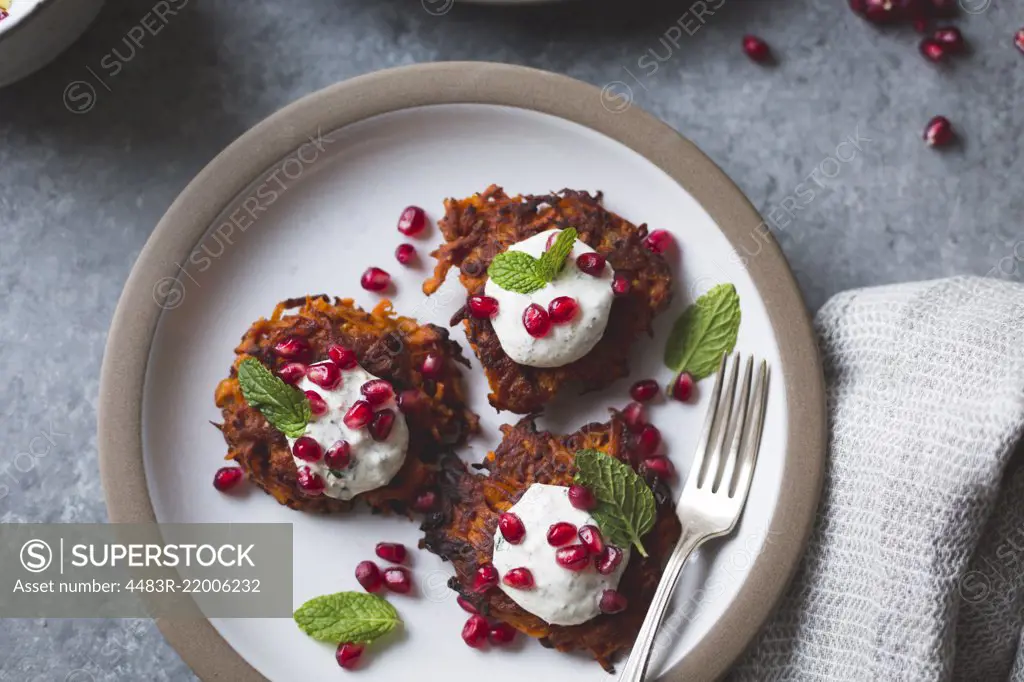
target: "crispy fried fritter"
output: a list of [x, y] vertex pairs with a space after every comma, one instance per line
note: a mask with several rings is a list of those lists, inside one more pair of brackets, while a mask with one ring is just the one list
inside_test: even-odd
[[[375, 510], [405, 513], [420, 491], [433, 487], [441, 454], [478, 430], [478, 417], [466, 407], [458, 362], [469, 366], [458, 344], [449, 339], [449, 331], [434, 325], [420, 325], [414, 319], [396, 316], [388, 300], [381, 301], [369, 314], [355, 306], [351, 299], [333, 299], [321, 295], [287, 300], [277, 305], [270, 319], [261, 318], [242, 336], [229, 377], [220, 382], [214, 395], [217, 406], [221, 408], [224, 422], [219, 426], [228, 445], [227, 459], [234, 459], [257, 485], [291, 508], [307, 511], [328, 512], [350, 509], [355, 500], [364, 500]], [[351, 502], [324, 496], [306, 496], [297, 488], [297, 471], [285, 436], [270, 425], [259, 411], [250, 407], [243, 398], [237, 377], [238, 364], [246, 357], [255, 357], [274, 372], [287, 363], [271, 350], [278, 341], [294, 336], [306, 338], [313, 350], [314, 361], [326, 360], [329, 346], [338, 343], [355, 351], [360, 365], [370, 373], [390, 381], [397, 392], [415, 388], [421, 392], [415, 408], [405, 414], [410, 433], [409, 451], [402, 469], [387, 486], [355, 496]], [[441, 377], [435, 380], [424, 378], [419, 370], [423, 359], [431, 351], [444, 359]]]
[[522, 240], [551, 229], [576, 228], [580, 239], [605, 257], [616, 272], [629, 276], [632, 286], [629, 294], [615, 299], [604, 336], [585, 357], [559, 368], [535, 368], [514, 363], [504, 352], [489, 320], [471, 318], [462, 309], [452, 320], [453, 325], [463, 320], [468, 340], [484, 368], [492, 391], [488, 399], [494, 407], [524, 414], [538, 412], [568, 380], [577, 380], [585, 390], [601, 388], [628, 373], [627, 354], [632, 342], [643, 332], [650, 333], [653, 318], [670, 304], [672, 277], [664, 258], [642, 246], [648, 230], [645, 224], [638, 227], [601, 207], [601, 195], [567, 189], [545, 196], [508, 197], [501, 188], [493, 185], [483, 192], [463, 200], [449, 199], [445, 201], [445, 216], [438, 224], [447, 242], [431, 254], [437, 259], [434, 275], [422, 286], [425, 293], [431, 294], [442, 284], [451, 266], [460, 268], [460, 280], [470, 295], [483, 294], [487, 269], [495, 255]]
[[660, 482], [653, 486], [658, 507], [656, 525], [642, 541], [650, 556], [645, 559], [634, 550], [617, 589], [629, 600], [627, 609], [615, 615], [602, 615], [576, 626], [553, 626], [520, 608], [497, 587], [479, 595], [471, 590], [477, 568], [491, 561], [494, 535], [500, 514], [510, 508], [533, 483], [568, 485], [573, 481], [575, 452], [590, 447], [630, 463], [626, 443], [628, 437], [621, 417], [616, 413], [608, 423], [592, 423], [565, 437], [537, 431], [532, 418], [525, 418], [514, 426], [503, 426], [504, 439], [496, 450], [488, 455], [481, 467], [490, 471], [489, 477], [470, 473], [457, 457], [445, 457], [441, 485], [441, 508], [425, 520], [422, 546], [454, 564], [456, 575], [448, 585], [489, 617], [500, 620], [560, 651], [585, 650], [610, 672], [615, 655], [630, 648], [643, 622], [666, 562], [679, 537], [681, 528], [668, 491]]

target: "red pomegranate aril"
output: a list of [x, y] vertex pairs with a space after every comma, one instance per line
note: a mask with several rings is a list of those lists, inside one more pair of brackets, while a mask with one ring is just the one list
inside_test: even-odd
[[299, 337], [289, 337], [274, 344], [274, 352], [280, 357], [301, 362], [306, 361], [310, 358], [312, 351], [311, 347], [306, 339]]
[[622, 417], [627, 428], [634, 433], [639, 433], [647, 423], [646, 412], [642, 404], [638, 402], [630, 402], [622, 412]]
[[919, 50], [924, 57], [933, 62], [939, 62], [943, 60], [947, 53], [947, 49], [943, 44], [932, 38], [924, 38], [919, 45]]
[[531, 589], [534, 585], [534, 579], [531, 571], [525, 567], [519, 567], [508, 570], [502, 578], [502, 582], [507, 586], [518, 589]]
[[382, 291], [388, 287], [391, 281], [390, 274], [380, 268], [375, 267], [371, 267], [366, 269], [360, 279], [361, 286], [366, 290], [377, 292]]
[[[767, 43], [759, 37], [752, 35], [747, 35], [743, 37], [742, 44], [743, 50], [750, 59], [756, 62], [761, 63], [768, 61], [771, 56], [771, 52]], [[662, 251], [654, 251], [658, 254]]]
[[591, 525], [584, 525], [579, 529], [578, 536], [581, 542], [592, 555], [599, 555], [605, 550], [605, 544], [599, 529], [595, 526]]
[[412, 584], [411, 577], [408, 570], [403, 567], [390, 567], [384, 570], [383, 575], [384, 583], [390, 591], [401, 594], [406, 594], [410, 592], [412, 588]]
[[341, 370], [334, 362], [325, 362], [312, 365], [307, 368], [306, 378], [313, 383], [327, 390], [333, 390], [341, 383]]
[[486, 618], [480, 615], [472, 615], [466, 622], [463, 627], [461, 635], [465, 643], [472, 648], [481, 648], [489, 636], [490, 626]]
[[499, 646], [509, 644], [515, 640], [517, 630], [507, 623], [498, 623], [491, 627], [489, 635], [492, 643]]
[[949, 120], [942, 116], [936, 116], [930, 120], [925, 129], [924, 138], [929, 146], [945, 146], [949, 144], [953, 141], [954, 135], [953, 129]]
[[623, 611], [628, 605], [627, 599], [621, 594], [614, 590], [605, 590], [603, 593], [599, 603], [599, 607], [602, 612], [606, 614], [613, 614]]
[[594, 252], [586, 252], [577, 257], [576, 264], [579, 270], [589, 275], [597, 277], [602, 275], [604, 271], [606, 263], [606, 259], [601, 254]]
[[318, 474], [312, 471], [310, 467], [304, 466], [299, 469], [297, 475], [297, 483], [300, 489], [305, 493], [312, 495], [316, 495], [322, 493], [326, 485], [324, 479]]
[[286, 383], [290, 385], [294, 385], [300, 381], [306, 374], [306, 365], [296, 362], [292, 362], [286, 364], [278, 370], [278, 376]]
[[688, 401], [692, 396], [694, 385], [694, 381], [692, 375], [688, 372], [682, 372], [676, 378], [671, 385], [670, 389], [671, 397], [679, 401], [684, 402]]
[[431, 512], [436, 506], [436, 493], [432, 491], [425, 491], [418, 495], [413, 504], [414, 510], [423, 513]]
[[505, 512], [499, 516], [498, 526], [501, 533], [505, 540], [514, 545], [520, 544], [525, 536], [526, 532], [525, 526], [519, 516], [510, 512]]
[[478, 614], [479, 612], [477, 608], [470, 602], [466, 599], [460, 595], [456, 600], [459, 606], [466, 612], [472, 614]]
[[624, 556], [623, 550], [613, 545], [606, 545], [603, 551], [599, 556], [595, 558], [595, 567], [598, 572], [603, 575], [611, 575], [621, 563]]
[[1024, 54], [1024, 28], [1020, 28], [1015, 34], [1014, 37], [1014, 43], [1017, 48]]
[[629, 294], [632, 286], [630, 279], [624, 273], [615, 273], [612, 284], [612, 289], [615, 296], [624, 296]]
[[422, 232], [426, 225], [426, 216], [424, 210], [417, 206], [408, 206], [401, 213], [398, 221], [397, 228], [401, 233], [408, 236], [412, 236]]
[[552, 323], [557, 324], [564, 324], [573, 320], [577, 315], [579, 311], [579, 304], [574, 298], [567, 296], [560, 296], [552, 300], [549, 304], [548, 312]]
[[399, 410], [405, 414], [412, 412], [416, 409], [420, 402], [420, 392], [416, 389], [406, 389], [399, 394], [396, 401]]
[[336, 653], [336, 659], [340, 667], [347, 669], [353, 669], [357, 667], [359, 660], [364, 650], [364, 646], [362, 645], [350, 642], [343, 642], [338, 645]]
[[558, 522], [550, 526], [546, 536], [548, 544], [555, 547], [563, 546], [577, 537], [577, 527], [571, 523], [565, 522]]
[[374, 379], [364, 383], [360, 388], [360, 392], [372, 406], [377, 406], [386, 402], [394, 397], [394, 392], [390, 383], [383, 379]]
[[588, 511], [596, 507], [597, 502], [592, 492], [584, 486], [578, 485], [570, 485], [568, 492], [568, 498], [571, 505], [577, 509]]
[[351, 461], [351, 446], [346, 440], [339, 440], [328, 449], [324, 455], [324, 461], [328, 468], [339, 472], [345, 470], [349, 465]]
[[304, 392], [310, 407], [311, 414], [315, 417], [321, 416], [328, 411], [328, 406], [326, 402], [319, 393], [313, 390], [307, 390]]
[[958, 53], [964, 51], [966, 44], [961, 31], [955, 27], [950, 26], [948, 27], [941, 27], [936, 30], [933, 35], [933, 39], [946, 47], [949, 51]]
[[292, 452], [295, 457], [304, 461], [313, 462], [319, 461], [322, 457], [322, 451], [318, 442], [314, 439], [308, 436], [303, 436], [298, 438], [292, 447]]
[[641, 403], [650, 401], [659, 393], [659, 385], [654, 379], [645, 379], [636, 382], [630, 389], [630, 396], [636, 401]]
[[644, 425], [637, 437], [637, 448], [641, 455], [648, 457], [655, 453], [662, 440], [660, 432], [655, 426], [648, 424]]
[[674, 477], [675, 473], [674, 465], [665, 457], [651, 457], [643, 460], [643, 465], [646, 470], [655, 474], [658, 478], [665, 479], [670, 479]]
[[585, 569], [590, 564], [590, 554], [588, 548], [580, 543], [560, 548], [555, 551], [555, 560], [558, 565], [569, 570], [577, 572]]
[[395, 543], [379, 542], [375, 548], [375, 552], [378, 557], [387, 561], [398, 564], [404, 563], [407, 556], [407, 549], [403, 544]]
[[477, 593], [482, 593], [497, 585], [499, 580], [499, 574], [496, 568], [491, 564], [483, 564], [477, 570], [474, 578], [473, 591]]
[[218, 469], [215, 474], [213, 484], [218, 491], [224, 492], [236, 486], [243, 478], [243, 470], [238, 467], [229, 467], [231, 466]]
[[384, 581], [383, 575], [377, 565], [373, 562], [368, 560], [358, 563], [355, 569], [355, 577], [364, 590], [371, 593], [379, 591], [383, 587]]
[[403, 243], [398, 246], [395, 251], [395, 255], [396, 259], [400, 264], [407, 265], [414, 261], [417, 255], [415, 247], [410, 244]]
[[551, 320], [548, 313], [543, 307], [536, 303], [532, 303], [524, 310], [522, 318], [523, 323], [528, 333], [535, 338], [542, 338], [549, 333], [551, 326]]
[[443, 361], [440, 355], [433, 353], [428, 353], [424, 358], [420, 367], [420, 371], [424, 378], [431, 379], [436, 379], [440, 377], [443, 367]]
[[365, 427], [374, 418], [373, 410], [370, 404], [364, 400], [359, 400], [352, 405], [344, 416], [343, 421], [346, 426], [351, 429], [359, 429]]
[[331, 346], [328, 350], [328, 356], [339, 368], [345, 370], [354, 368], [357, 363], [357, 359], [356, 354], [352, 350], [336, 344]]
[[499, 310], [499, 301], [493, 297], [482, 295], [469, 296], [467, 303], [468, 309], [472, 317], [482, 319], [493, 317]]
[[390, 409], [384, 409], [375, 413], [369, 427], [369, 431], [373, 439], [377, 441], [383, 441], [387, 439], [392, 430], [395, 418], [395, 412]]
[[900, 20], [904, 17], [904, 13], [895, 0], [851, 0], [851, 6], [857, 13], [862, 14], [865, 18], [873, 23], [882, 24], [893, 23]]

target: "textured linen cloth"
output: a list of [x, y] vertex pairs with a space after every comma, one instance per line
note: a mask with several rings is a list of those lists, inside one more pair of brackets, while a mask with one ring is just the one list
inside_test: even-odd
[[825, 365], [831, 432], [822, 500], [807, 551], [779, 609], [727, 678], [738, 682], [774, 680], [897, 681], [1024, 681], [1024, 470], [1017, 452], [1024, 425], [1024, 286], [972, 277], [847, 292], [831, 299], [815, 318]]

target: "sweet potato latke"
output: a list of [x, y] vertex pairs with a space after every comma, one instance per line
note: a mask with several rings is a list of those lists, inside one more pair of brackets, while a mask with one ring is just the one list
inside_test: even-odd
[[667, 560], [681, 532], [669, 492], [661, 483], [652, 486], [659, 509], [655, 526], [642, 542], [650, 555], [646, 560], [634, 550], [617, 589], [629, 600], [627, 609], [615, 615], [602, 615], [577, 626], [553, 626], [522, 609], [496, 587], [480, 595], [471, 591], [477, 567], [490, 562], [499, 515], [512, 506], [533, 483], [570, 485], [574, 475], [574, 457], [577, 450], [593, 448], [630, 463], [626, 445], [628, 436], [621, 418], [616, 413], [608, 423], [592, 423], [567, 437], [537, 431], [532, 418], [525, 418], [514, 426], [503, 426], [504, 439], [494, 453], [490, 453], [481, 466], [491, 473], [485, 477], [470, 472], [455, 456], [444, 458], [441, 484], [441, 507], [424, 521], [422, 547], [452, 562], [457, 574], [448, 585], [489, 617], [508, 623], [525, 634], [539, 639], [542, 645], [563, 651], [586, 650], [609, 672], [615, 655], [630, 648], [641, 626]]
[[585, 357], [559, 368], [537, 368], [516, 364], [504, 353], [489, 319], [474, 319], [461, 310], [452, 320], [453, 325], [463, 320], [468, 340], [484, 368], [492, 391], [488, 399], [494, 407], [526, 415], [540, 410], [567, 380], [579, 380], [584, 390], [601, 388], [628, 373], [627, 354], [632, 342], [643, 332], [650, 332], [653, 318], [670, 304], [672, 277], [665, 259], [643, 247], [647, 225], [636, 226], [601, 207], [601, 195], [567, 189], [545, 196], [510, 197], [499, 187], [493, 185], [483, 192], [463, 200], [449, 199], [445, 201], [445, 216], [438, 224], [447, 242], [431, 254], [437, 259], [434, 274], [423, 286], [424, 293], [431, 294], [442, 284], [451, 266], [460, 268], [460, 280], [471, 296], [483, 293], [488, 268], [494, 256], [515, 243], [547, 230], [573, 227], [579, 232], [579, 239], [603, 255], [616, 272], [628, 275], [632, 285], [630, 293], [615, 300], [604, 336]]
[[[395, 316], [389, 300], [382, 300], [369, 314], [355, 306], [351, 299], [329, 299], [325, 294], [287, 300], [277, 305], [270, 319], [260, 319], [242, 336], [229, 377], [220, 382], [215, 393], [216, 404], [222, 411], [224, 423], [219, 426], [228, 445], [227, 459], [234, 459], [254, 482], [284, 505], [305, 511], [328, 512], [349, 509], [355, 500], [364, 499], [374, 510], [406, 513], [419, 492], [434, 486], [440, 455], [478, 430], [478, 417], [466, 407], [458, 362], [468, 365], [457, 343], [449, 339], [448, 331], [434, 325], [421, 325], [411, 318]], [[390, 381], [397, 391], [419, 389], [420, 398], [406, 415], [410, 436], [409, 452], [401, 470], [387, 486], [357, 496], [351, 501], [303, 494], [297, 486], [297, 471], [285, 436], [270, 425], [259, 411], [250, 407], [243, 398], [237, 377], [238, 364], [246, 357], [255, 357], [275, 372], [286, 363], [271, 350], [278, 341], [294, 336], [304, 337], [312, 347], [314, 361], [327, 360], [327, 349], [336, 342], [355, 351], [360, 365], [370, 373]], [[444, 359], [441, 378], [434, 380], [424, 378], [419, 371], [423, 358], [431, 351]]]

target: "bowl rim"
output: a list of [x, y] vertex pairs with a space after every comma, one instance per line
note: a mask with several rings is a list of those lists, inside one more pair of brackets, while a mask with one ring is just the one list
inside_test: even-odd
[[[321, 130], [334, 130], [380, 114], [434, 104], [475, 103], [510, 106], [550, 114], [590, 128], [627, 146], [666, 172], [703, 206], [738, 253], [748, 253], [745, 265], [762, 298], [779, 345], [782, 366], [772, 372], [785, 378], [789, 440], [777, 505], [769, 522], [768, 541], [751, 565], [750, 574], [724, 612], [686, 657], [664, 675], [668, 682], [718, 678], [738, 658], [773, 611], [795, 572], [812, 527], [823, 480], [827, 421], [822, 366], [811, 321], [789, 266], [758, 212], [719, 167], [676, 130], [634, 105], [629, 97], [561, 75], [525, 67], [485, 62], [442, 62], [393, 68], [356, 77], [307, 95], [260, 122], [224, 149], [193, 179], [170, 206], [145, 245], [128, 278], [114, 314], [102, 364], [98, 406], [98, 445], [101, 476], [111, 523], [155, 522], [142, 456], [142, 398], [149, 353], [162, 309], [154, 299], [154, 285], [177, 274], [177, 267], [206, 233], [220, 212], [257, 177]], [[161, 632], [201, 679], [265, 680], [235, 651], [208, 621], [156, 620]], [[740, 243], [754, 237], [759, 250], [753, 255]]]
[[60, 0], [38, 0], [31, 10], [15, 23], [8, 28], [2, 28], [4, 23], [0, 22], [0, 43], [6, 37], [14, 34], [29, 23], [39, 15], [39, 13], [51, 4], [55, 4]]

